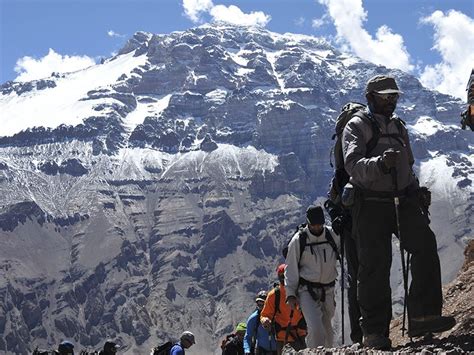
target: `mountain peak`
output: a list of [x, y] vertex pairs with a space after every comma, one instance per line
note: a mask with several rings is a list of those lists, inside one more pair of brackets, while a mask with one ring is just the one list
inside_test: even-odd
[[[137, 31], [117, 56], [83, 70], [49, 78], [51, 84], [26, 83], [24, 88], [2, 86], [0, 140], [0, 266], [8, 277], [0, 286], [0, 300], [4, 295], [6, 307], [0, 307], [0, 351], [27, 353], [33, 345], [50, 346], [61, 338], [74, 338], [78, 346], [96, 348], [105, 337], [118, 336], [131, 352], [143, 352], [182, 331], [181, 324], [189, 325], [202, 348], [192, 350], [202, 354], [212, 353], [221, 336], [234, 327], [235, 316], [244, 319], [253, 311], [255, 292], [272, 286], [275, 266], [281, 262], [279, 250], [301, 219], [307, 206], [323, 198], [333, 173], [329, 160], [335, 119], [346, 101], [362, 101], [366, 80], [376, 74], [393, 74], [405, 94], [399, 99], [397, 112], [407, 123], [421, 183], [430, 187], [434, 196], [431, 214], [446, 281], [454, 278], [461, 265], [462, 248], [471, 231], [474, 171], [472, 165], [473, 135], [456, 127], [463, 102], [423, 88], [417, 79], [406, 73], [377, 66], [339, 52], [320, 39], [290, 34], [276, 34], [265, 29], [224, 25], [199, 27], [163, 35]], [[394, 281], [394, 311], [399, 311], [402, 286]], [[397, 264], [393, 275], [400, 280]]]

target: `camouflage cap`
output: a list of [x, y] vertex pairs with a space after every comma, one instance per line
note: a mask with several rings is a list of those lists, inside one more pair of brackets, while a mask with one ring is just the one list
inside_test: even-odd
[[396, 82], [394, 78], [389, 76], [381, 75], [377, 75], [368, 80], [366, 88], [366, 94], [373, 92], [382, 94], [399, 93], [397, 94], [403, 93], [398, 87]]

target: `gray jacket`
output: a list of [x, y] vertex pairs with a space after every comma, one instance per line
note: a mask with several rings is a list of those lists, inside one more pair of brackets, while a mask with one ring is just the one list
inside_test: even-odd
[[397, 175], [398, 189], [402, 190], [409, 186], [417, 187], [418, 183], [412, 168], [414, 161], [413, 154], [410, 145], [406, 127], [395, 119], [396, 115], [388, 119], [383, 116], [375, 114], [374, 116], [381, 129], [381, 134], [401, 134], [401, 141], [391, 137], [380, 137], [374, 149], [367, 156], [366, 145], [372, 137], [373, 128], [370, 123], [363, 119], [356, 116], [352, 117], [344, 128], [342, 140], [342, 146], [344, 158], [344, 168], [351, 177], [350, 182], [361, 189], [381, 192], [389, 192], [393, 191], [392, 180], [391, 175], [383, 169], [382, 156], [385, 150], [391, 148], [400, 151], [399, 158], [397, 162]]

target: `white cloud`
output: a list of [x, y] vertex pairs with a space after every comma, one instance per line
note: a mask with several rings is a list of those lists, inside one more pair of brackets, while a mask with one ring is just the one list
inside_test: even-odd
[[325, 15], [320, 18], [316, 18], [312, 20], [312, 28], [316, 29], [321, 27], [327, 22], [326, 20], [327, 16]]
[[212, 8], [214, 6], [212, 0], [183, 0], [183, 6], [186, 16], [194, 22], [197, 23], [202, 21], [200, 17], [202, 13], [209, 12]]
[[238, 7], [233, 5], [228, 6], [221, 5], [217, 5], [212, 8], [210, 12], [211, 15], [215, 21], [221, 21], [232, 24], [250, 26], [265, 26], [270, 21], [271, 17], [260, 11], [252, 12], [248, 14], [243, 13]]
[[294, 24], [299, 27], [303, 26], [306, 20], [305, 17], [302, 16], [294, 20]]
[[206, 14], [206, 13], [210, 15], [214, 21], [219, 21], [237, 25], [256, 26], [265, 26], [270, 20], [272, 18], [261, 11], [257, 11], [249, 13], [245, 13], [238, 7], [234, 5], [227, 6], [221, 5], [216, 5], [210, 0], [183, 0], [183, 6], [185, 14], [190, 20], [196, 23], [203, 22], [202, 15]]
[[395, 33], [387, 26], [381, 26], [375, 34], [375, 38], [364, 29], [363, 24], [367, 19], [367, 14], [362, 5], [362, 0], [318, 0], [319, 3], [327, 7], [328, 12], [334, 23], [337, 33], [337, 39], [342, 46], [349, 48], [358, 56], [373, 63], [383, 65], [392, 68], [396, 68], [407, 71], [411, 71], [415, 68], [410, 62], [410, 56], [404, 44], [403, 37]]
[[125, 36], [126, 35], [122, 35], [112, 30], [109, 30], [107, 33], [108, 36], [111, 37], [115, 37], [124, 38]]
[[47, 55], [38, 59], [28, 56], [23, 57], [17, 60], [14, 70], [19, 74], [14, 80], [17, 81], [29, 81], [49, 77], [52, 72], [57, 72], [62, 73], [76, 71], [90, 66], [95, 64], [95, 61], [91, 58], [87, 56], [71, 56], [58, 54], [51, 47]]
[[450, 10], [446, 14], [441, 11], [435, 11], [430, 16], [420, 19], [423, 24], [433, 25], [434, 31], [434, 44], [433, 49], [439, 52], [442, 58], [441, 63], [426, 66], [421, 74], [420, 79], [423, 84], [428, 87], [466, 100], [466, 94], [465, 89], [471, 70], [474, 66], [474, 20], [463, 13], [454, 10]]

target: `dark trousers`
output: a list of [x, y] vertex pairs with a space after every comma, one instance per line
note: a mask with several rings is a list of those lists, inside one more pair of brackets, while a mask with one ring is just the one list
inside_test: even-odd
[[255, 355], [277, 355], [277, 351], [275, 350], [267, 350], [261, 347], [257, 347], [257, 349], [255, 351]]
[[[391, 317], [391, 303], [390, 270], [392, 258], [391, 238], [392, 234], [397, 234], [395, 207], [392, 199], [378, 200], [359, 197], [353, 210], [354, 231], [355, 235], [359, 262], [358, 277], [358, 298], [361, 314], [361, 326], [364, 334], [388, 334]], [[417, 195], [400, 199], [400, 219], [401, 241], [402, 247], [412, 254], [410, 268], [412, 280], [409, 291], [408, 304], [409, 318], [441, 314], [442, 300], [440, 266], [435, 237], [420, 210]]]
[[353, 343], [360, 343], [362, 340], [362, 330], [359, 323], [361, 314], [357, 298], [357, 276], [359, 264], [356, 245], [355, 241], [351, 234], [351, 229], [344, 228], [342, 236], [344, 240], [345, 256], [347, 267], [349, 286], [347, 297], [348, 297], [348, 306], [350, 325], [351, 330], [350, 337]]

